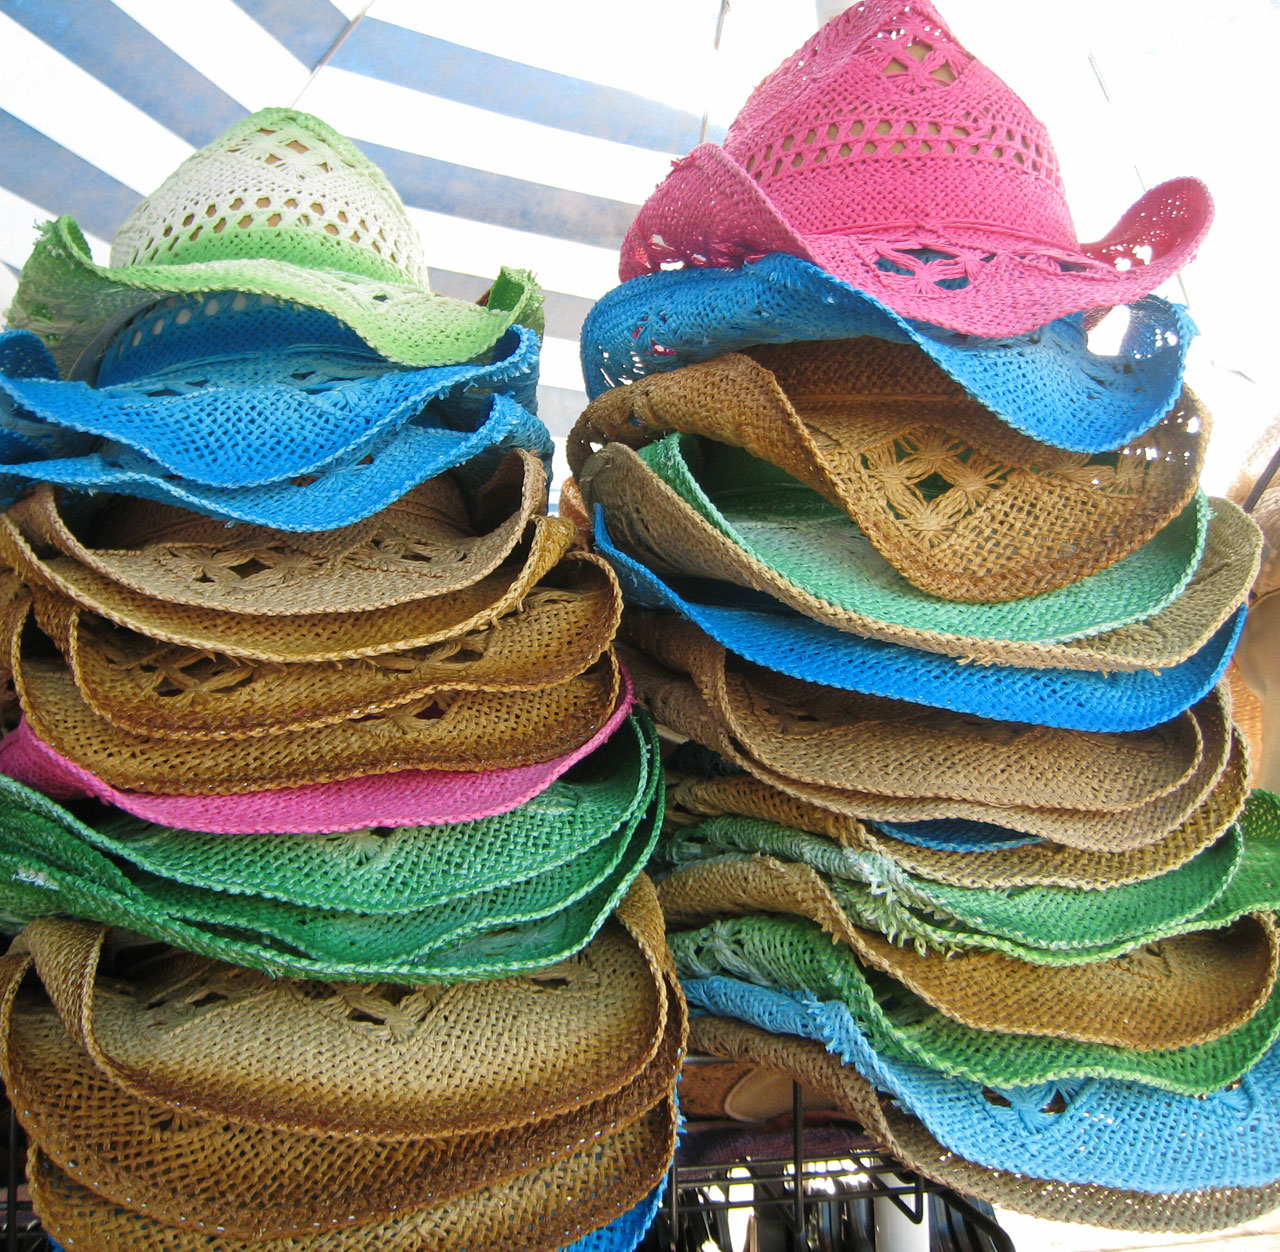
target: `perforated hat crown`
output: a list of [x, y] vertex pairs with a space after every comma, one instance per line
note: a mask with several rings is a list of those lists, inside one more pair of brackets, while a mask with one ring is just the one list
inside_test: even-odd
[[157, 190], [137, 204], [116, 234], [111, 249], [111, 266], [173, 265], [232, 259], [278, 260], [387, 281], [427, 285], [427, 269], [418, 238], [395, 191], [380, 170], [349, 141], [315, 117], [290, 109], [269, 109], [252, 115], [182, 163]]
[[1207, 190], [1195, 179], [1174, 180], [1148, 192], [1100, 243], [1078, 243], [1053, 148], [1045, 129], [1022, 100], [957, 41], [933, 7], [922, 0], [864, 0], [829, 22], [756, 88], [729, 130], [724, 146], [702, 145], [677, 167], [640, 212], [623, 245], [621, 278], [675, 265], [730, 266], [775, 251], [801, 256], [877, 296], [903, 315], [977, 335], [1020, 334], [1070, 312], [1119, 304], [1148, 293], [1189, 259], [1212, 218]]

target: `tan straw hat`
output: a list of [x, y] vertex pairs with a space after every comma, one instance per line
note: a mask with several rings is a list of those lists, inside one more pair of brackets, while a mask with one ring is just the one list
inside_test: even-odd
[[[1176, 789], [1124, 810], [1040, 808], [1014, 804], [998, 806], [971, 800], [889, 796], [800, 781], [759, 760], [732, 734], [693, 684], [632, 648], [624, 647], [624, 659], [640, 699], [668, 729], [697, 741], [772, 786], [822, 808], [861, 819], [889, 821], [917, 821], [944, 818], [965, 818], [1031, 834], [1082, 850], [1123, 851], [1146, 846], [1168, 836], [1201, 805], [1227, 767], [1231, 741], [1229, 734], [1209, 735], [1203, 729], [1208, 719], [1227, 720], [1222, 694], [1217, 690], [1189, 711], [1197, 726], [1198, 750], [1194, 769]], [[1216, 757], [1210, 750], [1216, 744], [1222, 749]]]
[[[577, 1148], [628, 1127], [671, 1096], [680, 1063], [686, 1023], [677, 985], [670, 980], [665, 1026], [655, 1055], [627, 1084], [608, 1095], [539, 1121], [486, 1133], [386, 1141], [371, 1135], [346, 1138], [290, 1132], [213, 1118], [141, 1100], [113, 1083], [72, 1040], [45, 998], [27, 991], [14, 996], [30, 957], [0, 958], [7, 979], [0, 1064], [29, 1138], [73, 1178], [98, 1193], [161, 1221], [248, 1239], [289, 1237], [434, 1207], [469, 1192], [494, 1185], [570, 1155]], [[367, 1011], [376, 1007], [380, 988], [347, 987], [354, 1002], [364, 993]], [[283, 1082], [295, 1066], [277, 1054]], [[400, 1021], [400, 1032], [412, 1028], [412, 1021]]]
[[[1045, 841], [991, 850], [956, 851], [906, 841], [852, 817], [819, 808], [743, 773], [709, 778], [688, 777], [668, 789], [668, 817], [681, 822], [728, 813], [758, 818], [828, 837], [846, 847], [871, 850], [888, 857], [910, 873], [939, 882], [975, 887], [1063, 886], [1083, 890], [1103, 890], [1156, 877], [1178, 868], [1218, 839], [1242, 811], [1249, 790], [1247, 755], [1237, 736], [1229, 756], [1227, 769], [1202, 803], [1168, 836], [1144, 847], [1122, 852], [1085, 851]], [[1228, 728], [1218, 719], [1201, 728], [1207, 733], [1225, 734]], [[1220, 750], [1216, 743], [1206, 750], [1215, 754]]]
[[[1215, 1039], [1249, 1020], [1272, 993], [1277, 971], [1277, 938], [1271, 914], [1248, 915], [1225, 929], [1188, 932], [1107, 960], [1068, 965], [1039, 965], [994, 951], [944, 953], [897, 946], [880, 933], [855, 925], [820, 875], [805, 864], [756, 855], [691, 865], [663, 880], [658, 893], [670, 928], [693, 928], [724, 917], [763, 912], [791, 913], [811, 919], [864, 961], [896, 979], [947, 1016], [980, 1030], [1064, 1038], [1141, 1049], [1171, 1049]], [[1098, 1004], [1125, 1004], [1125, 1013], [1099, 1013]]]
[[61, 659], [29, 660], [17, 649], [11, 660], [19, 700], [31, 729], [43, 742], [113, 787], [159, 795], [231, 794], [293, 787], [416, 769], [480, 771], [545, 761], [580, 747], [609, 719], [622, 693], [623, 676], [611, 649], [586, 671], [551, 687], [529, 692], [438, 691], [374, 714], [311, 729], [258, 737], [209, 741], [153, 738], [124, 732], [86, 705]]
[[140, 1099], [204, 1117], [302, 1134], [393, 1141], [490, 1133], [555, 1117], [619, 1091], [653, 1062], [670, 1015], [681, 1011], [668, 986], [673, 970], [652, 885], [642, 876], [591, 945], [570, 959], [531, 975], [410, 989], [379, 984], [329, 983], [280, 978], [168, 950], [153, 960], [134, 964], [126, 977], [112, 978], [99, 970], [107, 928], [88, 923], [45, 918], [28, 926], [10, 952], [29, 954], [62, 1023], [107, 1079]]
[[[909, 1168], [965, 1194], [1038, 1217], [1137, 1231], [1202, 1232], [1238, 1225], [1280, 1205], [1280, 1186], [1211, 1188], [1173, 1193], [1143, 1192], [1038, 1179], [978, 1165], [943, 1147], [917, 1119], [902, 1110], [891, 1097], [879, 1093], [853, 1068], [815, 1042], [776, 1034], [724, 1017], [700, 1016], [691, 1023], [690, 1044], [699, 1051], [760, 1067], [766, 1075], [783, 1076], [801, 1083], [813, 1099], [823, 1099], [855, 1115], [871, 1137]], [[737, 1082], [745, 1087], [741, 1070]]]
[[754, 460], [724, 448], [703, 450], [740, 469], [744, 493], [757, 481], [782, 490], [791, 479], [799, 500], [805, 486], [844, 510], [889, 564], [924, 592], [953, 599], [994, 602], [1047, 591], [1090, 575], [1137, 549], [1179, 513], [1193, 494], [1207, 445], [1209, 419], [1189, 391], [1163, 420], [1116, 453], [1091, 456], [1042, 444], [1015, 430], [980, 404], [913, 345], [867, 337], [767, 346], [644, 378], [600, 395], [581, 416], [569, 440], [570, 465], [579, 472], [594, 446], [620, 440], [635, 448], [674, 430], [743, 450]]
[[1147, 803], [1180, 787], [1195, 770], [1202, 750], [1196, 720], [1187, 714], [1145, 732], [1091, 733], [980, 718], [919, 704], [865, 695], [792, 678], [735, 656], [690, 623], [670, 615], [628, 613], [621, 637], [668, 667], [688, 673], [716, 720], [745, 752], [778, 773], [810, 785], [886, 796], [948, 798], [992, 805], [1116, 811]]
[[[1203, 546], [1175, 544], [1164, 554], [1154, 553], [1173, 530], [1196, 529], [1186, 513], [1130, 560], [1153, 558], [1141, 576], [1125, 562], [1103, 572], [1107, 587], [1076, 584], [1089, 595], [1069, 617], [1041, 596], [989, 607], [935, 600], [911, 588], [867, 545], [845, 545], [840, 552], [866, 573], [837, 577], [834, 568], [826, 572], [849, 593], [843, 605], [791, 580], [741, 546], [699, 512], [625, 444], [612, 443], [586, 462], [578, 480], [587, 505], [603, 507], [612, 538], [625, 550], [660, 573], [726, 582], [761, 592], [824, 624], [860, 635], [974, 661], [1027, 667], [1096, 670], [1166, 669], [1187, 659], [1204, 646], [1244, 601], [1257, 568], [1260, 535], [1250, 519], [1228, 501], [1210, 500], [1213, 512]], [[1121, 597], [1130, 603], [1127, 611], [1118, 607]], [[927, 625], [925, 607], [935, 622]]]
[[[421, 649], [334, 662], [270, 663], [155, 640], [115, 625], [36, 583], [32, 588], [37, 622], [59, 647], [82, 699], [101, 717], [129, 733], [175, 739], [227, 738], [294, 731], [397, 708], [438, 691], [517, 692], [539, 690], [567, 681], [594, 663], [616, 633], [622, 598], [609, 565], [591, 554], [571, 552], [508, 614], [487, 625]], [[29, 614], [21, 612], [13, 626], [21, 631]]]

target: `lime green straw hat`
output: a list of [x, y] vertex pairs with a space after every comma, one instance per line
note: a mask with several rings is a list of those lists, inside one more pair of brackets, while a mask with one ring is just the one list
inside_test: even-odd
[[310, 114], [279, 107], [254, 113], [189, 158], [130, 214], [113, 240], [109, 267], [93, 263], [79, 227], [67, 216], [47, 224], [22, 272], [8, 318], [10, 327], [30, 329], [46, 341], [65, 378], [92, 378], [101, 355], [116, 332], [137, 313], [166, 296], [224, 291], [257, 293], [327, 312], [345, 323], [382, 356], [416, 368], [470, 362], [493, 348], [513, 323], [541, 331], [541, 297], [530, 273], [503, 268], [483, 306], [431, 293], [421, 244], [402, 203], [382, 173], [355, 145]]

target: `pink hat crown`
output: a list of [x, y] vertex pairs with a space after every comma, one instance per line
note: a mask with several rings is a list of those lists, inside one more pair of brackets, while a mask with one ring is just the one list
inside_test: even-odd
[[927, 227], [938, 219], [963, 221], [970, 230], [1031, 236], [1054, 248], [1075, 249], [1076, 237], [1049, 134], [1023, 101], [957, 41], [935, 10], [922, 0], [865, 0], [828, 23], [757, 86], [729, 130], [724, 146], [795, 228], [805, 235], [867, 230], [896, 225]]

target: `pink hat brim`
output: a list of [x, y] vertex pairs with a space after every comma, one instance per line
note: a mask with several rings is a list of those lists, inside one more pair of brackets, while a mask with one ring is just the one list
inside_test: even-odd
[[[895, 238], [877, 238], [865, 233], [802, 235], [793, 229], [753, 179], [721, 146], [707, 143], [680, 160], [639, 211], [623, 241], [619, 272], [623, 281], [659, 270], [682, 267], [732, 268], [764, 255], [781, 252], [808, 260], [905, 317], [958, 332], [989, 338], [1024, 334], [1066, 315], [1130, 303], [1152, 292], [1190, 261], [1213, 220], [1213, 203], [1206, 186], [1195, 178], [1173, 179], [1146, 192], [1103, 239], [1070, 252], [967, 224], [951, 225], [935, 219]], [[954, 253], [958, 259], [940, 270], [939, 278], [968, 277], [962, 287], [941, 287], [916, 272], [896, 273], [877, 266], [884, 252], [894, 255], [914, 246]], [[1118, 268], [1116, 260], [1129, 260], [1130, 268]]]
[[543, 791], [575, 764], [607, 740], [624, 721], [634, 701], [630, 679], [625, 677], [623, 694], [613, 714], [593, 737], [574, 751], [549, 762], [478, 773], [416, 770], [271, 791], [231, 795], [163, 796], [117, 790], [57, 752], [31, 730], [25, 719], [0, 742], [0, 772], [44, 793], [57, 802], [92, 797], [148, 821], [173, 828], [225, 834], [324, 833], [379, 827], [444, 825], [473, 820], [511, 811]]

